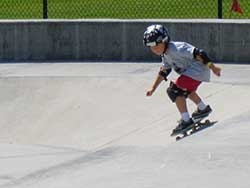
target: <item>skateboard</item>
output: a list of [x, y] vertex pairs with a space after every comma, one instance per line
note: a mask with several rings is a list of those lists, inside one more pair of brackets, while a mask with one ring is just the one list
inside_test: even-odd
[[189, 127], [188, 128], [176, 133], [172, 133], [171, 136], [176, 136], [176, 141], [180, 140], [197, 132], [209, 127], [213, 126], [217, 121], [212, 122], [208, 119], [207, 118], [204, 122], [203, 120], [208, 117], [207, 116], [203, 117], [197, 119], [193, 119], [194, 123], [194, 124]]

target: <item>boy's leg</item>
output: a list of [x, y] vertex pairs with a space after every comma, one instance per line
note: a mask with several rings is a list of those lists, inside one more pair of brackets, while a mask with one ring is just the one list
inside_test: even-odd
[[181, 96], [177, 97], [175, 102], [179, 112], [180, 112], [181, 116], [183, 121], [188, 122], [190, 120], [190, 116], [188, 112], [186, 101], [186, 98], [184, 96]]
[[197, 106], [201, 101], [201, 99], [198, 94], [194, 91], [190, 93], [189, 96], [188, 96], [191, 101], [193, 101]]
[[210, 113], [211, 113], [212, 110], [209, 105], [206, 105], [195, 91], [193, 92], [191, 92], [189, 96], [188, 96], [190, 100], [191, 100], [197, 105], [197, 109], [192, 115], [193, 118], [197, 118], [208, 115]]
[[[193, 101], [198, 103], [197, 104], [201, 101], [200, 97], [195, 93], [196, 89], [197, 89], [201, 82], [193, 79], [187, 76], [183, 75], [182, 75], [176, 80], [175, 85], [176, 83], [177, 87], [182, 88], [182, 89], [187, 91], [188, 92], [188, 96], [189, 98], [190, 96], [191, 100], [195, 100]], [[177, 101], [176, 99], [176, 103], [177, 107], [181, 114], [184, 121], [188, 121], [190, 120], [190, 116], [188, 120], [187, 118], [189, 115], [186, 102], [185, 96], [182, 96], [182, 98], [179, 98], [179, 96]], [[184, 114], [188, 114], [188, 116], [186, 115]]]
[[197, 106], [199, 110], [204, 110], [207, 106], [202, 100], [199, 96], [195, 91], [194, 91], [190, 93], [188, 97], [189, 97], [190, 100], [194, 102]]
[[186, 76], [182, 75], [177, 80], [176, 84], [180, 87], [185, 88], [190, 92], [189, 96], [188, 96], [190, 100], [191, 100], [197, 105], [198, 109], [199, 110], [196, 110], [200, 112], [204, 110], [207, 111], [209, 110], [205, 108], [209, 107], [202, 101], [202, 100], [196, 92], [197, 89], [201, 83], [201, 81], [198, 81]]
[[167, 89], [167, 93], [170, 98], [172, 101], [172, 102], [176, 103], [176, 105], [181, 115], [182, 119], [183, 120], [187, 122], [190, 120], [190, 116], [187, 109], [186, 100], [186, 98], [188, 95], [190, 93], [180, 88], [178, 88], [176, 84], [172, 82], [171, 81], [169, 88]]
[[178, 109], [181, 114], [185, 112], [187, 112], [186, 98], [182, 96], [178, 96], [180, 97], [177, 97], [175, 102]]

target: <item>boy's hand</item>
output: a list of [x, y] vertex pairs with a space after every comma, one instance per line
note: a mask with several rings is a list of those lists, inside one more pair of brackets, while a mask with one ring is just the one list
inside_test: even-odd
[[152, 96], [152, 95], [154, 91], [152, 88], [150, 91], [149, 89], [146, 93], [146, 96]]
[[221, 68], [216, 66], [215, 66], [213, 62], [208, 62], [207, 65], [207, 67], [211, 69], [215, 75], [220, 76], [221, 76]]
[[210, 68], [213, 72], [215, 75], [220, 76], [221, 76], [221, 68], [218, 67], [212, 64], [210, 67]]
[[152, 96], [152, 95], [159, 85], [164, 79], [161, 75], [157, 74], [157, 77], [152, 87], [151, 86], [151, 90], [150, 88], [146, 93], [146, 96]]

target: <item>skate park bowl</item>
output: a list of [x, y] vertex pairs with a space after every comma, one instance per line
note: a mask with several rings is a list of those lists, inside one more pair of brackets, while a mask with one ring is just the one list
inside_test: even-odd
[[[22, 63], [16, 64], [0, 64], [0, 152], [0, 187], [27, 188], [107, 188], [163, 188], [170, 187], [175, 188], [184, 187], [201, 188], [222, 187], [233, 188], [237, 187], [246, 188], [250, 186], [249, 176], [250, 172], [250, 105], [249, 101], [250, 91], [250, 65], [218, 64], [223, 69], [221, 78], [211, 75], [211, 83], [203, 83], [198, 91], [206, 103], [212, 107], [213, 112], [208, 119], [218, 122], [206, 129], [176, 142], [175, 138], [170, 136], [172, 129], [177, 125], [177, 121], [180, 117], [175, 106], [167, 97], [166, 90], [170, 81], [162, 83], [152, 97], [145, 97], [146, 90], [151, 87], [159, 68], [159, 63]], [[188, 102], [190, 114], [196, 107], [189, 100]], [[175, 74], [171, 73], [170, 79], [176, 78]]]

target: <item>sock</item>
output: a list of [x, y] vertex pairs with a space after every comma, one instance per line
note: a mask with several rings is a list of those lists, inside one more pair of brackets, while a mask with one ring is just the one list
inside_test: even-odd
[[185, 112], [181, 114], [182, 118], [183, 121], [188, 122], [190, 120], [190, 116], [188, 112]]
[[201, 102], [197, 104], [199, 110], [204, 110], [205, 109], [207, 105], [202, 101]]

